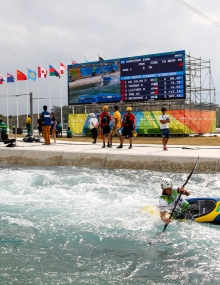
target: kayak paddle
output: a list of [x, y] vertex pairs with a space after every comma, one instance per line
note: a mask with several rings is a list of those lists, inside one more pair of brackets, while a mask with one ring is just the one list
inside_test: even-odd
[[[199, 160], [199, 155], [197, 159], [197, 160], [191, 172], [187, 178], [186, 182], [183, 184], [183, 188], [184, 188], [186, 184], [187, 184], [189, 180], [196, 168]], [[172, 209], [171, 213], [169, 217], [170, 220], [171, 218], [172, 217], [174, 212], [181, 197], [182, 193], [179, 193], [181, 194], [177, 197], [179, 198], [177, 199], [173, 209]], [[164, 227], [163, 232], [165, 231], [168, 225], [169, 224], [165, 224]]]

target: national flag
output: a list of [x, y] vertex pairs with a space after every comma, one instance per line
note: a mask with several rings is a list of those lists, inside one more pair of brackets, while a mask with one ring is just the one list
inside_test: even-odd
[[99, 60], [100, 61], [104, 61], [104, 59], [102, 57], [98, 56]]
[[0, 84], [3, 84], [4, 81], [6, 81], [6, 78], [1, 75], [0, 76]]
[[87, 63], [88, 63], [88, 61], [84, 55], [84, 62]]
[[8, 73], [7, 74], [7, 82], [10, 83], [14, 83], [15, 79], [16, 78], [12, 77], [14, 76]]
[[60, 74], [64, 74], [65, 69], [66, 71], [66, 66], [62, 63], [60, 61]]
[[50, 64], [49, 66], [49, 70], [50, 76], [53, 76], [60, 77], [60, 74], [54, 69], [56, 68], [53, 68]]
[[20, 80], [27, 80], [27, 76], [23, 73], [21, 71], [17, 70], [17, 78], [18, 82]]
[[42, 68], [38, 66], [38, 78], [42, 78], [42, 77], [46, 78], [47, 74], [47, 71]]
[[28, 79], [34, 80], [35, 82], [36, 78], [36, 71], [28, 69]]
[[72, 60], [72, 64], [77, 64], [77, 62], [71, 59]]

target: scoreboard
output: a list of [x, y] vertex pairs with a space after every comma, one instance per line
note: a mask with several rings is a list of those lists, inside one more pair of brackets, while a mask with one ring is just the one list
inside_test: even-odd
[[174, 52], [129, 58], [125, 58], [120, 60], [121, 70], [120, 78], [121, 94], [121, 101], [146, 101], [163, 100], [184, 99], [186, 98], [185, 85], [185, 51], [178, 51]]
[[175, 51], [153, 54], [128, 57], [123, 57], [114, 59], [80, 63], [68, 65], [68, 71], [67, 75], [68, 85], [68, 105], [87, 104], [114, 103], [121, 102], [145, 102], [147, 101], [182, 100], [186, 99], [186, 95], [185, 50]]

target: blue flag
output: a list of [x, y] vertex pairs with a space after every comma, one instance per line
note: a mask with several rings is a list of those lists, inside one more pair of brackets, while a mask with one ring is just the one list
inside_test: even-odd
[[35, 82], [36, 78], [36, 72], [33, 70], [28, 69], [28, 79], [34, 80]]
[[9, 83], [11, 83], [9, 82], [14, 83], [15, 79], [16, 78], [12, 77], [14, 76], [8, 73], [7, 74], [7, 82]]

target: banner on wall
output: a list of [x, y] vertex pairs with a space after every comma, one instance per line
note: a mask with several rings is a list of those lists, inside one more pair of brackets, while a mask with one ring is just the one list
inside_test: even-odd
[[[178, 135], [191, 134], [216, 133], [216, 111], [185, 110], [171, 110], [166, 112], [170, 119], [170, 133]], [[132, 112], [135, 114], [137, 125], [137, 130], [136, 130], [139, 135], [148, 135], [161, 134], [160, 130], [160, 126], [159, 117], [161, 115], [161, 111], [146, 111], [142, 112]], [[91, 134], [89, 124], [90, 115], [86, 114], [69, 114], [68, 120], [68, 124], [74, 134], [85, 135]], [[121, 112], [121, 116], [123, 117], [125, 112]], [[113, 123], [111, 122], [111, 128]], [[113, 113], [110, 114], [113, 116]]]

